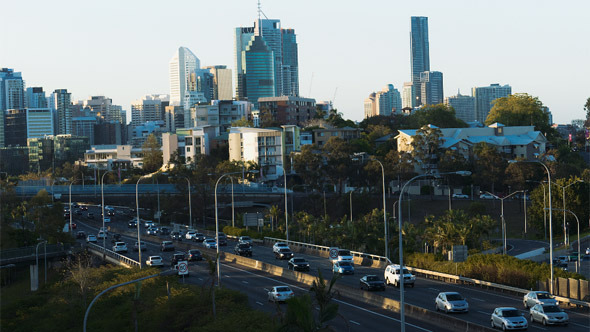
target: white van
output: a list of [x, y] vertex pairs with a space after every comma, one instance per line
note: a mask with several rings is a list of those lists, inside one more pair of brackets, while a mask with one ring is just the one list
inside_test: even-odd
[[[384, 274], [385, 284], [387, 285], [392, 284], [397, 287], [401, 286], [400, 285], [400, 265], [396, 264], [393, 264], [386, 267]], [[404, 267], [403, 271], [403, 275], [404, 285], [410, 285], [413, 289], [416, 277], [410, 273], [408, 269]]]
[[353, 261], [353, 257], [350, 251], [351, 250], [343, 249], [338, 249], [338, 256], [336, 260], [336, 261], [341, 262], [347, 262], [354, 263]]

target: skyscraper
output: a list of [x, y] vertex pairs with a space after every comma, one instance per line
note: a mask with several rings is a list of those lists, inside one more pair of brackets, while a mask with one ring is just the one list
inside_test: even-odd
[[411, 17], [411, 71], [412, 81], [414, 88], [414, 94], [412, 100], [412, 106], [415, 107], [425, 103], [421, 101], [422, 95], [420, 81], [420, 74], [426, 71], [430, 71], [429, 49], [428, 26], [428, 17]]
[[48, 108], [47, 99], [42, 87], [30, 87], [26, 89], [26, 93], [25, 106], [28, 108]]
[[169, 65], [170, 75], [170, 103], [174, 105], [182, 105], [189, 90], [190, 78], [191, 73], [200, 68], [200, 61], [187, 47], [179, 47], [179, 48], [170, 61]]
[[50, 108], [27, 108], [26, 112], [27, 130], [27, 138], [41, 138], [47, 135], [54, 135], [55, 131], [54, 124], [54, 120], [52, 112]]
[[169, 95], [148, 95], [138, 100], [133, 102], [131, 106], [132, 112], [132, 118], [131, 125], [134, 127], [140, 126], [149, 121], [164, 121], [165, 107], [169, 105]]
[[484, 123], [490, 111], [494, 100], [502, 97], [506, 97], [512, 94], [511, 90], [511, 86], [507, 85], [501, 86], [498, 84], [492, 84], [487, 87], [476, 87], [472, 88], [472, 95], [475, 99], [475, 112], [477, 121]]
[[255, 21], [254, 36], [262, 36], [267, 45], [273, 53], [275, 95], [277, 96], [282, 94], [283, 90], [283, 77], [282, 79], [283, 60], [282, 37], [280, 20], [276, 19], [260, 19]]
[[364, 100], [364, 116], [365, 118], [369, 118], [377, 115], [376, 104], [376, 94], [377, 93], [373, 92], [369, 95], [369, 97]]
[[244, 100], [247, 94], [246, 88], [245, 69], [243, 62], [243, 53], [246, 49], [250, 41], [254, 35], [254, 27], [239, 27], [235, 29], [235, 45], [234, 52], [235, 50], [236, 78], [236, 90], [235, 95], [237, 100]]
[[412, 82], [404, 82], [404, 84], [402, 90], [402, 107], [405, 108], [412, 108], [414, 104], [415, 97], [414, 91], [414, 87]]
[[231, 69], [227, 69], [227, 66], [223, 65], [217, 65], [215, 66], [209, 66], [204, 68], [208, 69], [213, 76], [213, 93], [212, 100], [233, 100], [232, 85], [232, 76]]
[[0, 111], [11, 109], [25, 109], [25, 85], [20, 72], [14, 72], [14, 70], [9, 68], [0, 68]]
[[261, 36], [253, 36], [245, 51], [242, 53], [246, 79], [247, 93], [246, 98], [254, 104], [254, 108], [258, 110], [258, 98], [263, 97], [272, 97], [276, 96], [275, 83], [275, 77], [274, 70], [275, 66], [272, 51]]
[[[104, 96], [92, 96], [88, 99], [83, 101], [83, 106], [84, 110], [87, 110], [90, 116], [95, 116], [99, 117], [108, 122], [126, 123], [125, 114], [124, 114], [121, 106], [112, 104], [112, 99]], [[84, 135], [75, 134], [74, 134], [80, 136]]]
[[401, 113], [402, 105], [401, 97], [399, 92], [392, 84], [388, 84], [380, 91], [376, 93], [376, 99], [375, 97], [377, 115], [382, 115], [389, 116], [395, 113]]
[[52, 95], [52, 101], [54, 103], [50, 106], [54, 109], [57, 118], [55, 122], [57, 125], [56, 127], [58, 135], [65, 134], [72, 134], [72, 116], [71, 97], [71, 93], [68, 92], [67, 89], [56, 89]]
[[296, 40], [296, 35], [294, 29], [281, 29], [282, 37], [282, 53], [283, 57], [282, 70], [282, 95], [287, 96], [299, 96], [299, 87], [298, 64], [298, 46]]
[[420, 85], [421, 97], [420, 99], [423, 105], [434, 105], [438, 104], [443, 103], [444, 99], [443, 84], [443, 73], [436, 71], [426, 71], [421, 73], [420, 74]]
[[466, 122], [468, 122], [476, 120], [475, 109], [475, 98], [470, 96], [462, 95], [459, 93], [455, 96], [451, 96], [445, 99], [445, 104], [451, 107], [455, 110], [456, 118], [460, 119]]

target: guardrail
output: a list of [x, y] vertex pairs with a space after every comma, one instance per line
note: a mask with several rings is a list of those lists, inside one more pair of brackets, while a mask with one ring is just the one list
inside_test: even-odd
[[140, 266], [139, 262], [122, 255], [93, 243], [87, 243], [88, 247], [93, 250], [106, 255], [107, 256], [113, 259], [118, 262], [122, 265], [129, 267]]
[[[29, 246], [31, 247], [26, 247], [5, 249], [0, 251], [0, 264], [5, 264], [18, 262], [30, 260], [35, 259], [36, 255], [36, 246]], [[73, 246], [70, 244], [65, 244], [61, 243], [59, 244], [49, 244], [46, 246], [47, 250], [47, 257], [57, 256], [62, 254], [66, 254]], [[40, 246], [38, 251], [39, 257], [44, 257], [45, 253], [44, 247]]]

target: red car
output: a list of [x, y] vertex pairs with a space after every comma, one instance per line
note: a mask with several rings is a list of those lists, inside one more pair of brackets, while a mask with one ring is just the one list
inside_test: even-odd
[[76, 223], [72, 223], [71, 226], [72, 229], [76, 229], [77, 228], [77, 224]]

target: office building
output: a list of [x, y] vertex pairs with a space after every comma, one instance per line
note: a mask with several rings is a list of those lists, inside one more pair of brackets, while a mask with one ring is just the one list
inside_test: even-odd
[[83, 116], [93, 116], [101, 118], [105, 121], [110, 122], [126, 123], [125, 113], [123, 111], [121, 106], [117, 105], [113, 105], [112, 99], [104, 96], [92, 96], [88, 99], [83, 101], [82, 106], [85, 113]]
[[259, 109], [265, 112], [269, 112], [272, 117], [273, 121], [283, 125], [298, 125], [300, 126], [314, 118], [317, 113], [315, 99], [291, 96], [279, 96], [277, 97], [263, 97], [259, 99]]
[[46, 136], [55, 134], [55, 126], [53, 113], [50, 108], [26, 108], [27, 134], [27, 138], [41, 138]]
[[396, 113], [401, 113], [402, 105], [401, 96], [398, 90], [392, 84], [388, 84], [380, 91], [376, 93], [375, 98], [375, 110], [377, 115], [390, 116]]
[[244, 100], [246, 97], [246, 79], [245, 72], [246, 68], [243, 64], [243, 55], [250, 41], [254, 35], [254, 27], [239, 27], [235, 29], [234, 53], [236, 70], [235, 68], [235, 75], [236, 87], [235, 96], [237, 100]]
[[434, 105], [438, 104], [443, 103], [444, 99], [443, 82], [443, 73], [436, 71], [427, 71], [420, 73], [420, 81], [421, 101], [422, 105]]
[[25, 83], [22, 78], [22, 74], [19, 72], [14, 72], [14, 70], [9, 68], [0, 68], [0, 111], [4, 111], [10, 109], [15, 109], [19, 110], [25, 108]]
[[132, 117], [131, 126], [139, 126], [149, 121], [163, 121], [164, 119], [165, 107], [169, 105], [169, 100], [170, 100], [168, 95], [147, 95], [133, 102], [131, 106]]
[[232, 74], [231, 69], [227, 69], [227, 66], [223, 65], [217, 65], [215, 66], [208, 66], [204, 68], [208, 69], [213, 76], [213, 91], [212, 100], [233, 100], [232, 83]]
[[111, 145], [113, 144], [118, 145], [127, 144], [128, 138], [127, 124], [123, 123], [115, 122], [106, 122], [102, 121], [94, 125], [94, 145]]
[[282, 43], [281, 22], [277, 19], [260, 19], [255, 21], [254, 26], [254, 36], [261, 36], [272, 52], [273, 56], [274, 72], [274, 87], [275, 95], [281, 95], [283, 91], [282, 80], [283, 54]]
[[246, 99], [254, 104], [255, 109], [259, 109], [258, 99], [262, 97], [274, 97], [276, 94], [275, 75], [274, 70], [275, 68], [273, 52], [261, 36], [254, 36], [243, 53], [243, 64], [245, 69], [246, 91]]
[[492, 84], [487, 87], [476, 87], [472, 88], [472, 95], [475, 99], [475, 106], [476, 120], [484, 124], [490, 111], [494, 100], [499, 98], [506, 97], [512, 94], [511, 85], [505, 85], [501, 86], [498, 84]]
[[183, 105], [186, 98], [187, 91], [190, 91], [190, 78], [191, 74], [200, 68], [200, 61], [187, 47], [179, 47], [179, 48], [171, 59], [169, 64], [170, 86], [170, 103], [173, 105]]
[[421, 99], [422, 97], [420, 74], [424, 72], [430, 71], [429, 47], [428, 26], [428, 17], [411, 17], [411, 36], [410, 40], [411, 44], [411, 75], [414, 91], [411, 107], [416, 107], [425, 104]]
[[288, 96], [299, 96], [299, 82], [298, 59], [298, 47], [296, 39], [296, 35], [294, 29], [281, 29], [282, 37], [282, 93], [279, 95]]
[[42, 172], [54, 167], [60, 167], [66, 162], [73, 164], [77, 161], [83, 159], [85, 151], [90, 148], [87, 137], [81, 137], [69, 135], [57, 135], [55, 136], [46, 136], [42, 138], [33, 138], [27, 139], [27, 144], [29, 148], [29, 169], [33, 172]]
[[48, 108], [47, 98], [45, 93], [42, 87], [30, 87], [26, 89], [26, 96], [25, 103], [26, 108], [32, 108], [36, 109], [41, 108]]
[[10, 147], [0, 147], [0, 170], [7, 173], [9, 175], [18, 175], [26, 173], [29, 171], [29, 148], [25, 145], [26, 146]]
[[176, 131], [176, 128], [184, 128], [184, 107], [180, 106], [169, 105], [165, 107], [164, 117], [164, 121], [167, 132], [172, 132]]
[[67, 89], [56, 89], [52, 95], [52, 103], [51, 107], [55, 110], [56, 120], [55, 122], [58, 135], [66, 135], [72, 133], [72, 116], [71, 97], [71, 93], [68, 92]]
[[72, 132], [74, 136], [87, 137], [90, 145], [95, 145], [95, 139], [94, 141], [95, 135], [94, 127], [98, 122], [98, 118], [94, 116], [88, 116], [84, 117], [72, 117]]
[[5, 146], [10, 147], [23, 146], [27, 146], [27, 126], [26, 109], [10, 109], [5, 111], [4, 110], [5, 118], [5, 126], [6, 127], [2, 128], [5, 134]]
[[404, 84], [402, 90], [402, 108], [413, 108], [413, 106], [415, 98], [414, 87], [412, 82], [404, 82]]
[[369, 97], [364, 100], [364, 117], [367, 118], [373, 117], [377, 115], [376, 102], [376, 94], [377, 93], [373, 92], [369, 95]]
[[445, 104], [453, 108], [455, 111], [456, 118], [460, 119], [466, 122], [476, 121], [475, 106], [475, 98], [471, 96], [462, 95], [458, 92], [457, 96], [452, 96], [445, 98]]

